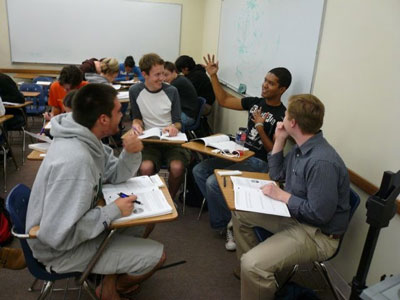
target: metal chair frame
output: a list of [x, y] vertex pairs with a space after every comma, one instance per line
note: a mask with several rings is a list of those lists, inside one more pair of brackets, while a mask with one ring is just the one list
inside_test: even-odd
[[[327, 261], [332, 259], [339, 253], [344, 236], [344, 233], [340, 239], [339, 244], [335, 252], [332, 256], [327, 259], [323, 261], [314, 261], [313, 264], [316, 269], [322, 274], [325, 280], [328, 284], [331, 290], [334, 295], [335, 299], [339, 300], [340, 298], [337, 293], [333, 285], [327, 269], [325, 263]], [[349, 220], [350, 222], [356, 210], [360, 203], [360, 198], [358, 194], [354, 190], [350, 188], [350, 209]], [[259, 242], [261, 242], [274, 234], [261, 227], [254, 227], [254, 231]], [[278, 289], [280, 289], [288, 283], [296, 273], [299, 269], [299, 265], [297, 264], [292, 267], [292, 268], [281, 285], [276, 282]]]
[[[30, 194], [30, 189], [26, 186], [22, 184], [18, 184], [9, 193], [6, 200], [6, 207], [10, 215], [13, 225], [12, 234], [19, 239], [23, 250], [28, 269], [35, 279], [44, 280], [44, 284], [38, 299], [45, 299], [52, 293], [55, 281], [74, 277], [75, 278], [81, 276], [81, 273], [77, 272], [67, 273], [61, 274], [52, 272], [52, 274], [46, 270], [45, 266], [35, 259], [29, 246], [26, 240], [32, 238], [26, 232], [25, 224], [26, 220], [26, 215]], [[85, 278], [82, 281], [82, 287], [87, 291], [91, 298], [96, 300], [97, 298], [92, 288]], [[36, 280], [35, 280], [28, 290], [33, 291]], [[68, 290], [68, 286], [67, 284], [66, 290]]]

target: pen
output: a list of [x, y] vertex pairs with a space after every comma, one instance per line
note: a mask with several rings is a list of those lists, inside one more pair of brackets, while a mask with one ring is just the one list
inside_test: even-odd
[[137, 130], [136, 126], [132, 126], [132, 128], [133, 132], [137, 134], [138, 135], [140, 135], [138, 130]]
[[39, 135], [42, 135], [44, 133], [45, 129], [43, 126], [40, 131]]
[[[117, 194], [122, 198], [130, 197], [128, 195], [121, 192]], [[141, 205], [142, 203], [140, 201], [136, 200], [133, 201], [133, 202]]]
[[226, 187], [226, 176], [224, 176], [223, 179], [224, 187]]

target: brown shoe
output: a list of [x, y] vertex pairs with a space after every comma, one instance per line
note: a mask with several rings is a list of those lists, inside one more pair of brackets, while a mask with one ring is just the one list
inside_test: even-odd
[[0, 248], [0, 268], [4, 267], [5, 268], [14, 270], [18, 270], [22, 269], [26, 267], [26, 264], [22, 249], [17, 248], [13, 248], [3, 247], [4, 248]]
[[233, 273], [233, 274], [235, 277], [236, 278], [239, 280], [241, 279], [241, 269], [239, 264], [238, 266], [234, 268]]

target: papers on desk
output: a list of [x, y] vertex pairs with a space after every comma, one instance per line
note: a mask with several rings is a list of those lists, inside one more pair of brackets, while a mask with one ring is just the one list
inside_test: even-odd
[[223, 135], [207, 136], [209, 137], [199, 138], [194, 139], [191, 141], [201, 142], [205, 144], [205, 146], [207, 146], [215, 148], [220, 150], [225, 153], [233, 153], [238, 150], [243, 151], [249, 150], [249, 149], [238, 144], [233, 141], [230, 140], [229, 136], [225, 135], [221, 134]]
[[173, 137], [169, 136], [169, 132], [163, 133], [162, 134], [162, 129], [156, 127], [144, 131], [142, 135], [138, 135], [139, 139], [144, 139], [148, 138], [164, 140], [175, 141], [188, 141], [187, 137], [185, 133], [180, 132], [179, 131], [177, 135]]
[[28, 147], [30, 149], [38, 151], [43, 153], [47, 153], [48, 150], [50, 146], [50, 143], [44, 142], [41, 143], [29, 144]]
[[129, 99], [129, 91], [121, 91], [119, 92], [118, 93], [117, 98], [120, 100], [125, 99]]
[[16, 106], [21, 105], [21, 103], [17, 103], [4, 101], [3, 102], [4, 105], [12, 106]]
[[118, 81], [118, 83], [123, 84], [134, 84], [135, 82], [133, 79], [132, 80]]
[[126, 217], [123, 217], [113, 221], [113, 223], [119, 223], [124, 221], [158, 216], [168, 214], [172, 212], [172, 208], [169, 204], [161, 190], [159, 189], [159, 185], [163, 181], [156, 175], [151, 177], [145, 176], [134, 177], [121, 184], [114, 184], [116, 185], [108, 184], [104, 185], [102, 189], [106, 203], [109, 204], [116, 200], [121, 192], [128, 195], [135, 194], [137, 197], [137, 200], [142, 204], [134, 203], [134, 209], [131, 215]]
[[276, 184], [273, 181], [256, 179], [240, 177], [231, 177], [234, 189], [235, 209], [240, 210], [254, 212], [287, 217], [290, 217], [290, 214], [286, 204], [280, 201], [271, 198], [263, 194], [260, 188], [264, 185], [270, 183]]
[[121, 84], [112, 84], [112, 86], [115, 90], [119, 90], [121, 88]]
[[43, 134], [42, 135], [37, 133], [33, 133], [28, 131], [25, 131], [25, 133], [39, 140], [44, 142], [51, 143], [52, 141], [49, 137]]
[[51, 86], [49, 85], [53, 82], [47, 81], [37, 81], [36, 84], [44, 86]]

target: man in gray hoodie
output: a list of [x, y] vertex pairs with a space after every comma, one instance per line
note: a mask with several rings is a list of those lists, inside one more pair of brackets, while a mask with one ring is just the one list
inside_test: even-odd
[[[113, 220], [130, 214], [133, 209], [133, 202], [137, 197], [118, 198], [114, 203], [101, 207], [98, 202], [102, 195], [102, 183], [122, 183], [135, 174], [141, 163], [141, 152], [143, 145], [136, 135], [130, 135], [125, 138], [123, 144], [124, 149], [118, 159], [114, 156], [111, 148], [101, 143], [101, 139], [117, 133], [121, 116], [121, 105], [117, 99], [117, 92], [110, 86], [99, 84], [90, 84], [80, 89], [73, 101], [73, 112], [57, 116], [51, 120], [52, 126], [50, 132], [54, 139], [40, 168], [32, 188], [27, 214], [26, 228], [28, 232], [33, 226], [40, 225], [36, 239], [28, 241], [35, 257], [46, 266], [47, 270], [59, 273], [80, 272], [84, 270], [105, 236], [105, 231]], [[135, 237], [143, 234], [142, 228], [135, 227], [116, 232], [93, 269], [93, 273], [105, 274], [102, 290], [103, 299], [119, 299], [119, 296], [128, 292], [140, 282], [150, 276], [166, 260], [162, 245], [152, 240]], [[100, 286], [96, 292], [100, 294]]]

